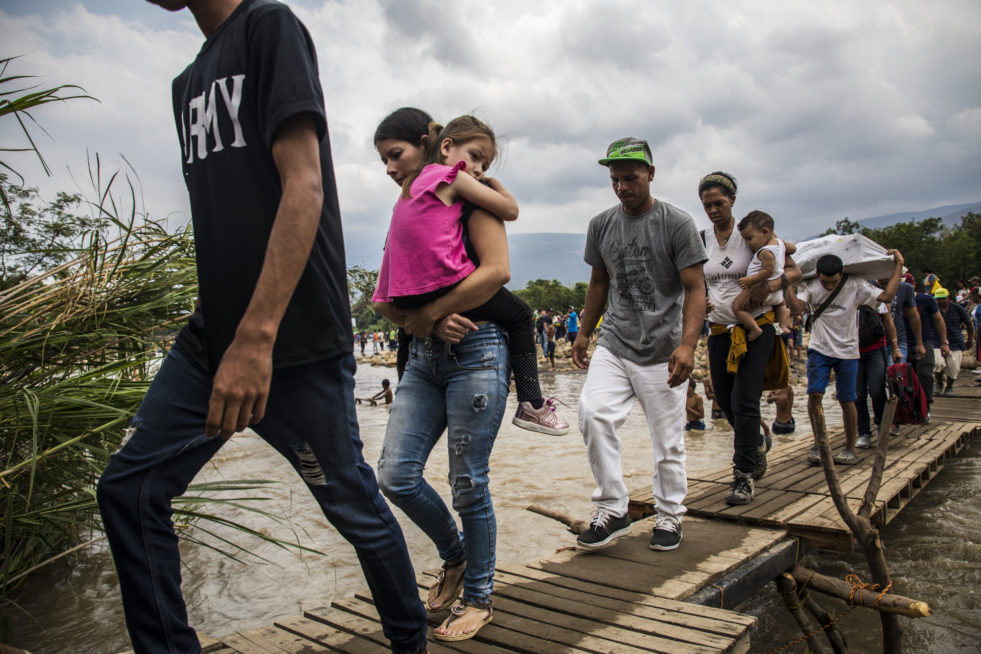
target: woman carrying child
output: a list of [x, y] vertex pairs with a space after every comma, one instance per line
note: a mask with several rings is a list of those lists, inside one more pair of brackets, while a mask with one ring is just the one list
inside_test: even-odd
[[[537, 368], [530, 310], [513, 296], [499, 292], [509, 276], [506, 237], [502, 222], [479, 208], [466, 222], [472, 253], [465, 248], [461, 217], [464, 199], [505, 219], [517, 217], [517, 203], [497, 180], [478, 181], [497, 154], [493, 130], [468, 115], [451, 121], [445, 128], [432, 123], [419, 143], [426, 149], [418, 170], [392, 170], [390, 159], [411, 157], [418, 151], [396, 145], [391, 137], [375, 143], [392, 176], [405, 189], [395, 209], [374, 299], [377, 310], [413, 335], [410, 357], [393, 405], [378, 468], [381, 490], [431, 538], [445, 564], [425, 603], [431, 612], [451, 607], [451, 614], [435, 632], [437, 640], [469, 639], [493, 617], [490, 602], [495, 564], [496, 524], [488, 483], [489, 458], [504, 412], [509, 383], [508, 347], [518, 349], [520, 333], [506, 334], [504, 327], [523, 320], [537, 387]], [[445, 429], [447, 434], [453, 506], [460, 518], [463, 534], [442, 499], [422, 476], [427, 459]], [[519, 399], [528, 369], [528, 356], [514, 362]], [[550, 402], [542, 400], [542, 413], [555, 417], [544, 425], [558, 432], [569, 427], [556, 418]], [[397, 111], [386, 122], [400, 122]]]
[[[746, 277], [754, 254], [749, 244], [737, 232], [732, 210], [736, 200], [737, 184], [732, 174], [716, 171], [701, 179], [698, 188], [699, 197], [713, 228], [702, 232], [708, 258], [703, 267], [707, 288], [711, 334], [708, 339], [708, 354], [712, 385], [722, 413], [734, 429], [733, 484], [724, 501], [732, 505], [749, 503], [753, 499], [754, 480], [762, 477], [766, 469], [766, 453], [771, 442], [764, 440], [760, 430], [760, 402], [766, 365], [774, 349], [776, 341], [770, 302], [750, 309], [750, 314], [761, 333], [745, 343], [745, 353], [738, 362], [737, 371], [730, 371], [729, 358], [735, 341], [738, 346], [740, 339], [733, 337], [733, 332], [743, 330], [733, 306], [743, 292], [739, 281]], [[776, 278], [752, 285], [750, 293], [762, 300], [768, 300], [767, 294], [780, 290], [800, 278], [800, 270], [787, 255], [783, 260], [784, 273]]]

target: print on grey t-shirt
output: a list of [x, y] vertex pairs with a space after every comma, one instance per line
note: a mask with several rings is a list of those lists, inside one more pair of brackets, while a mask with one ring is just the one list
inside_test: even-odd
[[617, 300], [624, 309], [656, 312], [655, 289], [651, 260], [654, 254], [650, 246], [639, 244], [635, 238], [628, 244], [611, 243], [611, 260], [617, 268], [609, 273], [616, 275]]

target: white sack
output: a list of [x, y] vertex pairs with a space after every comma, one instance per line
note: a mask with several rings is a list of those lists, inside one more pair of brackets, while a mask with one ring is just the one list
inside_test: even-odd
[[895, 268], [895, 262], [882, 246], [861, 234], [852, 234], [848, 235], [831, 235], [797, 243], [797, 252], [792, 256], [800, 268], [804, 279], [816, 277], [816, 261], [825, 254], [834, 254], [842, 259], [845, 272], [851, 275], [871, 280], [891, 277]]

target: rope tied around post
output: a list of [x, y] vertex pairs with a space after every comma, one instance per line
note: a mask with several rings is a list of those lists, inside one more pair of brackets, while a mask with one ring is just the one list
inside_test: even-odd
[[[845, 576], [845, 581], [852, 584], [852, 589], [849, 596], [849, 603], [853, 605], [861, 605], [864, 595], [864, 590], [875, 591], [879, 591], [880, 587], [878, 584], [864, 583], [858, 575], [854, 574], [849, 574]], [[878, 609], [879, 601], [891, 590], [892, 584], [891, 580], [881, 591], [872, 604], [872, 609]], [[857, 593], [858, 601], [854, 601]]]

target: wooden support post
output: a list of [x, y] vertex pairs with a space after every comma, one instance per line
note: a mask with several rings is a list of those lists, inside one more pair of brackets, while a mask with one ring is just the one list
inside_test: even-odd
[[797, 594], [797, 586], [792, 575], [785, 573], [776, 578], [775, 582], [788, 609], [801, 628], [807, 640], [807, 646], [816, 654], [832, 654], [821, 635], [822, 629], [807, 612], [803, 609], [803, 605]]
[[[885, 406], [881, 422], [875, 459], [871, 476], [858, 515], [851, 510], [842, 491], [834, 463], [824, 418], [823, 407], [818, 403], [809, 402], [808, 409], [812, 427], [820, 452], [823, 467], [830, 494], [839, 513], [852, 532], [868, 563], [873, 583], [883, 589], [891, 588], [891, 581], [886, 564], [878, 531], [870, 524], [869, 515], [880, 485], [888, 446], [889, 433], [898, 398], [892, 396]], [[883, 652], [901, 652], [903, 627], [896, 614], [880, 610], [879, 614], [883, 632]]]
[[830, 613], [808, 594], [806, 589], [803, 589], [804, 594], [803, 601], [805, 607], [818, 621], [823, 627], [833, 650], [837, 654], [847, 654], [848, 650], [846, 640], [843, 633], [837, 627], [834, 623], [835, 618]]
[[875, 607], [882, 613], [896, 614], [915, 618], [931, 616], [930, 608], [927, 603], [891, 593], [884, 594], [876, 606], [876, 600], [882, 592], [865, 589], [860, 593], [854, 592], [854, 585], [846, 581], [823, 575], [799, 565], [791, 569], [791, 574], [800, 587], [806, 587], [860, 606], [871, 608]]

